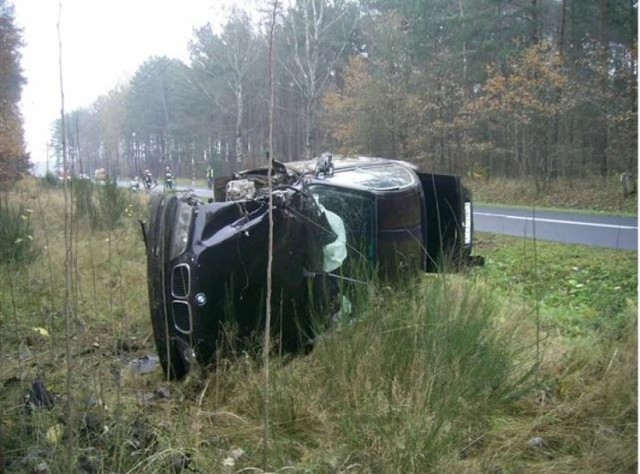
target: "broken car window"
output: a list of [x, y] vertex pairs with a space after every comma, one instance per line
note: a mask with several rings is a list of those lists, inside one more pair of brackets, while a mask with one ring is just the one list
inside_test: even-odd
[[313, 184], [310, 188], [311, 192], [321, 205], [341, 218], [344, 224], [346, 235], [348, 259], [352, 266], [355, 260], [374, 262], [376, 249], [374, 236], [375, 212], [375, 200], [373, 196], [365, 193], [337, 188], [332, 186]]

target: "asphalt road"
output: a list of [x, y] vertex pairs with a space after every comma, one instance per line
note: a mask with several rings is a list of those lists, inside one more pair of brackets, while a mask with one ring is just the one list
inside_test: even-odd
[[[480, 206], [475, 205], [474, 210], [474, 231], [479, 232], [485, 232], [508, 235], [530, 239], [535, 239], [627, 250], [638, 250], [638, 218], [582, 214], [558, 211], [536, 210], [534, 219], [533, 209], [500, 208]], [[193, 192], [202, 197], [211, 197], [211, 191], [207, 189], [195, 188]], [[163, 186], [159, 182], [154, 191], [162, 192]], [[128, 182], [119, 182], [119, 186], [128, 186]], [[185, 190], [180, 187], [179, 191]]]
[[474, 206], [474, 231], [496, 233], [526, 238], [580, 244], [626, 250], [637, 250], [638, 244], [638, 218], [582, 214], [557, 211], [535, 210], [535, 217], [532, 209], [497, 208], [480, 206]]

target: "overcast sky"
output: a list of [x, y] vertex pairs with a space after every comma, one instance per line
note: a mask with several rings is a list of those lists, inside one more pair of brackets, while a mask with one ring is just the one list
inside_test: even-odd
[[[62, 63], [65, 98], [65, 111], [87, 106], [121, 82], [125, 82], [145, 60], [154, 55], [165, 55], [187, 60], [187, 43], [192, 37], [192, 29], [210, 22], [220, 26], [228, 14], [233, 0], [61, 0]], [[25, 45], [22, 50], [22, 66], [27, 82], [22, 95], [22, 110], [25, 123], [25, 135], [32, 162], [46, 162], [46, 145], [50, 135], [49, 129], [53, 121], [60, 117], [59, 56], [57, 32], [58, 0], [14, 0], [17, 27], [21, 28]]]

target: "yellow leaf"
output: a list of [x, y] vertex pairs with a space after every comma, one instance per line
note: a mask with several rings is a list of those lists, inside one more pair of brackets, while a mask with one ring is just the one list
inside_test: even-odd
[[47, 430], [46, 437], [48, 441], [52, 444], [58, 444], [63, 436], [64, 429], [64, 425], [60, 423], [52, 426]]
[[50, 337], [50, 335], [48, 331], [44, 328], [40, 327], [31, 328], [40, 335], [44, 337]]

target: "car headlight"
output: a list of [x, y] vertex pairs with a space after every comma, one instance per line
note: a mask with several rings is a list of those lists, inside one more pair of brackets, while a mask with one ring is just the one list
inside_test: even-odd
[[179, 202], [176, 212], [173, 236], [170, 251], [170, 259], [172, 260], [184, 253], [187, 247], [189, 234], [189, 229], [192, 216], [192, 207], [188, 204], [184, 202]]

